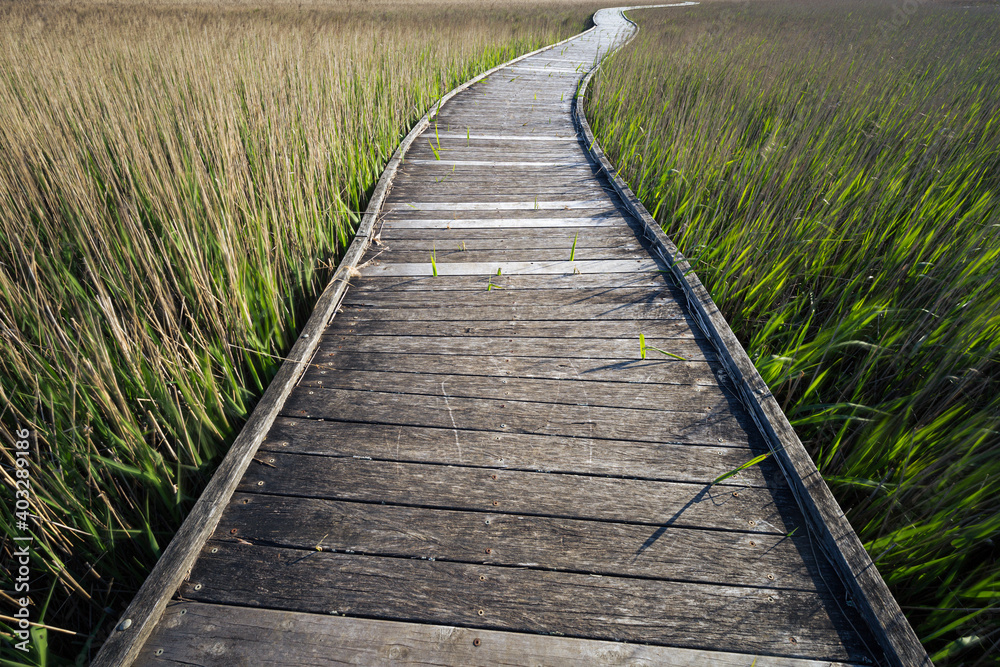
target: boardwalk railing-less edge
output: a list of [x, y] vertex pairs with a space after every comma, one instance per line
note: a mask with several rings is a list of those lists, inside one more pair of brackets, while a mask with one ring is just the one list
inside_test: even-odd
[[[97, 657], [96, 664], [495, 664], [930, 665], [929, 659], [781, 410], [688, 263], [621, 180], [596, 144], [579, 104], [598, 61], [636, 31], [620, 9], [598, 11], [593, 29], [492, 70], [449, 93], [405, 138], [382, 174], [354, 241], [291, 352], [212, 480]], [[774, 456], [718, 484], [713, 479], [766, 451]], [[649, 355], [639, 359], [639, 335], [648, 342]]]

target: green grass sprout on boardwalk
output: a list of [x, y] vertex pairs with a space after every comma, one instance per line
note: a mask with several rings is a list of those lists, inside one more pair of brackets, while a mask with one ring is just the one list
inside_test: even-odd
[[1000, 636], [1000, 371], [1000, 106], [1000, 14], [995, 3], [922, 3], [902, 27], [886, 30], [894, 4], [825, 0], [776, 2], [704, 4], [691, 8], [634, 12], [642, 31], [632, 43], [604, 65], [589, 88], [586, 110], [598, 141], [635, 192], [690, 261], [789, 417], [931, 656], [939, 664], [996, 664]]
[[751, 459], [745, 463], [715, 478], [711, 483], [711, 485], [718, 484], [735, 476], [741, 472], [761, 463], [771, 456], [771, 452], [760, 455]]
[[647, 358], [647, 351], [652, 350], [682, 361], [687, 361], [687, 359], [676, 354], [663, 350], [659, 348], [647, 345], [644, 334], [640, 333], [639, 336], [640, 358], [644, 360]]
[[[4, 532], [0, 586], [12, 592], [15, 486], [13, 445], [18, 428], [31, 432], [32, 623], [36, 653], [14, 655], [16, 663], [88, 663], [184, 518], [287, 353], [350, 240], [378, 177], [404, 135], [443, 93], [493, 66], [583, 30], [590, 8], [557, 2], [521, 5], [515, 22], [509, 9], [468, 3], [337, 3], [62, 2], [0, 3], [0, 359], [0, 515]], [[15, 624], [0, 620], [5, 660]]]
[[578, 233], [574, 237], [571, 249], [569, 260], [571, 262], [575, 260], [575, 253], [578, 240]]
[[430, 260], [432, 269], [432, 275], [437, 278], [438, 272], [436, 260], [436, 250], [432, 249], [430, 256]]

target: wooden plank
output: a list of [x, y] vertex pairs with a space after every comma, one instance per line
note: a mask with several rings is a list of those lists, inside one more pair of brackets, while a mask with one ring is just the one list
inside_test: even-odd
[[451, 134], [444, 132], [434, 135], [429, 132], [424, 132], [425, 137], [434, 136], [438, 139], [464, 141], [479, 144], [484, 144], [488, 146], [513, 142], [546, 142], [576, 144], [580, 144], [580, 137], [575, 134], [558, 135], [528, 134]]
[[[491, 275], [500, 273], [513, 274], [557, 274], [635, 272], [646, 272], [656, 270], [662, 267], [657, 261], [645, 259], [635, 260], [608, 260], [509, 262], [488, 263], [464, 262], [439, 263], [436, 268], [437, 275]], [[432, 265], [429, 261], [425, 263], [388, 263], [365, 268], [366, 274], [381, 276], [412, 276], [433, 275]]]
[[[394, 192], [400, 202], [411, 200], [419, 193], [422, 201], [442, 204], [464, 198], [482, 202], [486, 201], [508, 203], [543, 201], [558, 196], [571, 200], [606, 197], [606, 193], [599, 187], [586, 187], [539, 183], [530, 185], [513, 183], [501, 184], [479, 184], [473, 186], [465, 182], [448, 178], [424, 178], [423, 182], [409, 183], [400, 187], [398, 192]], [[535, 210], [533, 206], [523, 210]]]
[[490, 228], [466, 230], [456, 230], [442, 229], [431, 232], [421, 229], [394, 229], [383, 234], [379, 240], [382, 244], [415, 244], [411, 247], [423, 247], [416, 244], [426, 244], [428, 248], [434, 244], [439, 247], [443, 244], [477, 243], [522, 244], [526, 247], [546, 247], [558, 242], [560, 247], [567, 247], [575, 236], [578, 240], [578, 246], [589, 245], [645, 243], [643, 239], [635, 234], [629, 227], [623, 225], [617, 229], [608, 227], [599, 228], [595, 227], [580, 229], [516, 229]]
[[[538, 289], [526, 292], [500, 290], [494, 291], [478, 290], [462, 296], [461, 304], [454, 307], [475, 308], [486, 306], [513, 306], [517, 305], [534, 306], [591, 305], [630, 307], [637, 305], [667, 305], [676, 303], [675, 292], [670, 286], [664, 284], [657, 289], [641, 288], [582, 288], [571, 291]], [[341, 302], [346, 306], [360, 306], [403, 308], [425, 308], [443, 305], [440, 295], [429, 293], [411, 294], [404, 297], [368, 292], [362, 294], [351, 292]]]
[[660, 287], [666, 285], [663, 275], [658, 272], [637, 273], [595, 274], [469, 276], [376, 277], [368, 276], [352, 278], [351, 289], [359, 291], [399, 292], [432, 290], [439, 291], [473, 291], [486, 290], [489, 284], [497, 285], [494, 289], [515, 290], [550, 289], [573, 289], [603, 287]]
[[[426, 320], [436, 321], [476, 319], [480, 320], [513, 321], [554, 320], [577, 321], [599, 318], [609, 320], [640, 320], [685, 319], [686, 315], [677, 303], [656, 304], [635, 304], [620, 306], [601, 304], [530, 306], [509, 305], [464, 307], [458, 304], [451, 307], [420, 307], [392, 309], [361, 305], [344, 306], [344, 311], [352, 318], [358, 319], [387, 321]], [[489, 276], [484, 272], [478, 275], [485, 277]], [[638, 355], [638, 345], [636, 341], [635, 351]], [[500, 291], [494, 290], [487, 294]]]
[[436, 174], [432, 177], [427, 171], [415, 165], [401, 167], [398, 185], [404, 187], [465, 182], [475, 191], [488, 192], [491, 187], [530, 188], [532, 187], [554, 191], [561, 187], [578, 188], [592, 188], [595, 184], [594, 175], [589, 172], [580, 173], [566, 172], [553, 172], [541, 174], [523, 174], [516, 172], [499, 173], [487, 170], [478, 170], [474, 179], [460, 179], [457, 168], [453, 176]]
[[386, 204], [383, 208], [384, 212], [403, 211], [407, 212], [416, 211], [479, 211], [494, 210], [498, 211], [525, 210], [561, 210], [580, 209], [589, 211], [595, 208], [607, 208], [612, 206], [610, 199], [605, 197], [600, 199], [582, 200], [548, 200], [509, 202], [494, 201], [466, 202], [450, 201], [446, 202], [424, 201], [399, 201]]
[[656, 443], [749, 445], [747, 430], [755, 427], [745, 415], [683, 411], [683, 406], [665, 406], [663, 411], [637, 410], [591, 406], [553, 405], [546, 407], [528, 401], [479, 399], [452, 397], [445, 386], [439, 396], [402, 395], [383, 392], [309, 388], [298, 388], [291, 393], [282, 410], [284, 416], [384, 424], [418, 426], [603, 439], [622, 439]]
[[[437, 465], [322, 456], [299, 455], [273, 451], [260, 458], [260, 464], [249, 468], [238, 489], [243, 492], [298, 497], [481, 512], [543, 516], [617, 522], [660, 527], [697, 528], [786, 535], [800, 524], [794, 500], [786, 488], [754, 487], [731, 479], [718, 485], [567, 474], [556, 474], [505, 469]], [[459, 450], [460, 443], [441, 443]]]
[[376, 387], [381, 391], [393, 393], [437, 396], [445, 386], [449, 395], [467, 398], [485, 398], [501, 400], [512, 398], [523, 401], [532, 401], [549, 405], [568, 405], [629, 408], [661, 411], [666, 405], [682, 405], [688, 412], [719, 412], [735, 408], [738, 404], [720, 388], [704, 385], [652, 384], [637, 384], [622, 382], [607, 382], [510, 378], [502, 376], [478, 376], [431, 373], [408, 373], [373, 371], [342, 371], [336, 372], [314, 367], [302, 377], [298, 386], [363, 391]]
[[[683, 287], [705, 331], [718, 347], [727, 371], [734, 379], [753, 417], [770, 441], [790, 485], [803, 507], [826, 551], [834, 560], [854, 601], [885, 652], [887, 661], [897, 666], [932, 665], [930, 659], [831, 492], [772, 394], [702, 283], [684, 257], [617, 173], [598, 144], [581, 109], [574, 107], [575, 123], [584, 135], [586, 145], [633, 215], [643, 223], [658, 245], [658, 253], [669, 266], [679, 284]], [[592, 72], [584, 80], [579, 95], [584, 97]]]
[[610, 248], [625, 251], [645, 251], [641, 241], [633, 235], [619, 234], [608, 234], [601, 230], [590, 228], [581, 233], [559, 230], [548, 235], [520, 236], [510, 235], [498, 238], [481, 237], [477, 234], [468, 232], [455, 239], [442, 239], [436, 234], [424, 234], [422, 238], [405, 239], [391, 238], [380, 239], [380, 244], [375, 244], [369, 249], [369, 253], [378, 252], [382, 250], [411, 252], [418, 251], [432, 252], [501, 250], [561, 250], [565, 257], [575, 242], [577, 250]]
[[410, 158], [407, 163], [440, 168], [456, 166], [461, 167], [517, 168], [522, 169], [547, 169], [590, 168], [590, 163], [576, 159], [549, 161], [475, 160], [471, 159], [465, 160]]
[[570, 379], [635, 383], [714, 384], [721, 382], [724, 374], [717, 380], [709, 363], [693, 361], [683, 362], [666, 358], [658, 359], [554, 359], [542, 357], [520, 357], [509, 355], [473, 356], [453, 353], [440, 355], [401, 355], [394, 353], [373, 352], [363, 356], [350, 353], [325, 352], [314, 357], [314, 365], [320, 368], [346, 370], [374, 370], [408, 372], [426, 372], [430, 367], [439, 373], [481, 375], [504, 375], [511, 377], [554, 379]]
[[[494, 629], [575, 635], [607, 640], [638, 641], [695, 648], [736, 645], [746, 651], [826, 659], [868, 658], [857, 640], [841, 643], [838, 630], [847, 620], [833, 608], [834, 602], [811, 593], [765, 588], [734, 587], [503, 568], [478, 565], [274, 548], [212, 541], [213, 553], [204, 553], [180, 593], [187, 599], [210, 603], [259, 605], [296, 611], [398, 619]], [[413, 581], [420, 581], [420, 590], [413, 590]]]
[[428, 262], [433, 251], [436, 263], [442, 264], [454, 262], [469, 263], [487, 263], [498, 262], [505, 263], [543, 261], [568, 261], [572, 253], [575, 262], [591, 261], [632, 260], [648, 257], [648, 253], [639, 247], [630, 249], [609, 247], [573, 248], [571, 240], [560, 248], [548, 249], [468, 249], [444, 248], [432, 250], [415, 250], [411, 251], [390, 247], [377, 250], [369, 253], [370, 257], [378, 256], [380, 262], [413, 263]]
[[[512, 142], [550, 142], [579, 144], [579, 138], [577, 134], [561, 135], [552, 135], [510, 134], [504, 135], [489, 135], [440, 133], [436, 136], [441, 139], [454, 140], [463, 140], [485, 144]], [[429, 132], [424, 136], [430, 136]]]
[[[386, 219], [382, 224], [382, 230], [412, 229], [416, 228], [434, 230], [459, 230], [501, 228], [506, 230], [525, 228], [529, 229], [613, 227], [620, 228], [623, 222], [619, 216], [607, 215], [608, 216], [548, 217], [499, 218], [493, 217], [461, 218], [422, 218], [417, 216]], [[569, 269], [561, 272], [573, 273], [571, 266]], [[635, 267], [637, 271], [652, 270]]]
[[[675, 445], [615, 440], [600, 440], [475, 431], [458, 429], [461, 449], [454, 447], [455, 429], [400, 426], [278, 418], [259, 451], [341, 457], [366, 457], [377, 460], [503, 468], [527, 471], [570, 473], [696, 483], [707, 483], [745, 463], [766, 450], [760, 438], [752, 439], [753, 447]], [[763, 471], [776, 472], [766, 460], [733, 476], [737, 483], [752, 486], [764, 486]]]
[[[758, 586], [784, 590], [817, 591], [818, 567], [806, 538], [675, 528], [660, 529], [619, 523], [404, 507], [254, 494], [236, 494], [214, 536], [218, 541], [243, 541], [277, 547], [492, 565], [739, 586]], [[827, 563], [822, 576], [836, 576]]]
[[[618, 359], [630, 356], [640, 359], [638, 338], [610, 339], [531, 337], [526, 336], [503, 338], [496, 337], [434, 336], [367, 336], [351, 334], [347, 335], [324, 335], [317, 358], [321, 360], [329, 352], [360, 354], [379, 352], [402, 355], [441, 355], [460, 353], [464, 356], [486, 356], [494, 358], [509, 355], [567, 360], [572, 359]], [[648, 345], [662, 349], [691, 362], [716, 359], [714, 350], [694, 339], [675, 338], [671, 339], [649, 339]], [[647, 352], [647, 357], [662, 354], [658, 352]]]
[[639, 333], [644, 333], [647, 339], [703, 339], [702, 335], [694, 330], [692, 321], [680, 320], [633, 321], [629, 320], [593, 320], [581, 322], [563, 321], [532, 321], [530, 326], [523, 322], [483, 321], [478, 320], [454, 321], [401, 321], [393, 322], [365, 320], [342, 321], [336, 318], [325, 334], [329, 336], [352, 334], [363, 336], [449, 336], [509, 338], [516, 337], [538, 337], [608, 339], [637, 339]]
[[140, 656], [139, 664], [220, 666], [264, 664], [276, 667], [300, 667], [313, 664], [390, 666], [404, 663], [423, 666], [490, 664], [505, 667], [529, 664], [542, 664], [561, 667], [655, 664], [670, 667], [709, 664], [719, 667], [846, 667], [845, 663], [663, 647], [404, 622], [343, 617], [182, 601], [170, 603], [162, 623]]

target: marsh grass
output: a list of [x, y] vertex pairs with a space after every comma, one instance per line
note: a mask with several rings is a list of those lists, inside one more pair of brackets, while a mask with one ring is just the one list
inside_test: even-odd
[[[0, 417], [4, 591], [12, 591], [13, 482], [13, 432], [19, 427], [32, 430], [32, 621], [58, 630], [34, 627], [36, 653], [27, 657], [2, 645], [9, 660], [88, 660], [175, 531], [289, 349], [349, 240], [376, 180], [402, 136], [442, 93], [491, 66], [584, 29], [589, 9], [552, 2], [516, 14], [519, 4], [485, 9], [473, 3], [207, 4], [188, 2], [94, 4], [0, 2]], [[14, 610], [12, 600], [4, 594], [3, 610]], [[7, 640], [12, 626], [0, 621]]]
[[596, 76], [586, 108], [597, 138], [645, 205], [687, 256], [787, 413], [924, 643], [937, 663], [995, 663], [999, 638], [1000, 571], [996, 541], [1000, 527], [1000, 135], [1000, 15], [995, 4], [963, 8], [923, 4], [904, 26], [885, 37], [878, 23], [892, 14], [892, 4], [810, 1], [706, 4], [694, 8], [634, 12], [641, 35]]

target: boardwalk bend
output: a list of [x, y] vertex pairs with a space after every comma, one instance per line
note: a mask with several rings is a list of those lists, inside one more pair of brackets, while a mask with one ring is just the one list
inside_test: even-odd
[[[294, 349], [220, 469], [99, 655], [97, 664], [298, 665], [391, 663], [478, 664], [922, 665], [930, 662], [765, 385], [689, 266], [606, 162], [575, 102], [587, 71], [635, 29], [618, 10], [601, 10], [591, 31], [511, 63], [458, 89], [408, 136], [381, 180], [357, 238]], [[774, 456], [714, 486], [715, 478], [772, 449]], [[640, 333], [650, 352], [640, 359]]]

